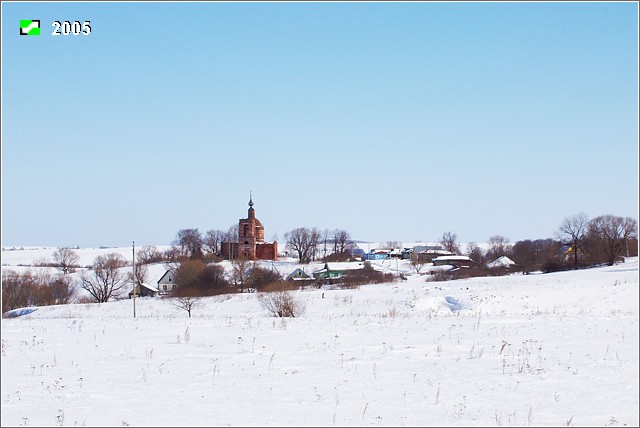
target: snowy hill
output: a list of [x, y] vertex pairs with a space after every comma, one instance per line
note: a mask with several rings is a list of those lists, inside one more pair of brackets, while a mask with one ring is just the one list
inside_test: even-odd
[[[476, 278], [446, 282], [428, 282], [417, 274], [402, 282], [365, 286], [351, 290], [318, 290], [294, 292], [307, 309], [300, 318], [273, 318], [260, 306], [257, 293], [202, 298], [190, 318], [169, 299], [137, 298], [137, 318], [132, 317], [132, 301], [124, 300], [107, 303], [41, 307], [20, 317], [2, 320], [2, 426], [32, 425], [141, 426], [463, 426], [492, 425], [577, 426], [638, 425], [638, 261], [636, 257], [616, 266], [560, 273]], [[295, 264], [283, 261], [279, 268], [285, 269]]]

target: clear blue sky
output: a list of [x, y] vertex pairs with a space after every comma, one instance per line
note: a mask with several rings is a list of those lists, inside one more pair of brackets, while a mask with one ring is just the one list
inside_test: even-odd
[[[253, 191], [256, 213], [265, 226], [265, 239], [284, 241], [285, 232], [300, 226], [348, 230], [355, 240], [435, 241], [450, 230], [461, 242], [485, 242], [495, 234], [513, 241], [551, 237], [563, 219], [583, 211], [590, 217], [606, 214], [638, 218], [638, 6], [636, 2], [534, 3], [321, 3], [151, 3], [48, 3], [2, 2], [2, 246], [169, 244], [183, 228], [226, 230], [247, 214], [249, 191]], [[53, 20], [92, 21], [90, 36], [51, 36]], [[40, 37], [19, 36], [19, 19], [41, 19]]]

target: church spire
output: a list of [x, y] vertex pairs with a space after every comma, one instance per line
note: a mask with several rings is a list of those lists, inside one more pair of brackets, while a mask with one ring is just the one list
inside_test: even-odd
[[255, 211], [253, 207], [254, 204], [252, 200], [252, 195], [250, 190], [250, 200], [248, 204], [249, 206], [248, 214], [248, 218], [254, 218], [255, 216]]

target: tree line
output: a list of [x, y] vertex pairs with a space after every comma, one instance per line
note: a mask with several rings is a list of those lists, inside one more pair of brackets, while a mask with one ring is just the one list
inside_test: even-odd
[[[465, 253], [480, 266], [502, 255], [510, 257], [524, 273], [540, 270], [544, 272], [566, 269], [574, 269], [603, 264], [613, 265], [622, 256], [638, 256], [638, 227], [635, 218], [603, 215], [590, 219], [583, 212], [563, 219], [555, 233], [555, 239], [524, 240], [511, 244], [508, 239], [500, 235], [490, 236], [487, 251], [471, 241], [462, 252], [454, 232], [445, 232], [439, 242], [442, 248], [454, 254]], [[147, 280], [147, 264], [164, 262], [170, 266], [180, 287], [175, 292], [175, 297], [206, 296], [251, 290], [260, 291], [283, 284], [284, 280], [277, 271], [263, 268], [250, 260], [242, 259], [231, 260], [232, 272], [228, 275], [219, 263], [222, 242], [236, 242], [238, 235], [237, 225], [224, 232], [220, 230], [209, 230], [203, 236], [196, 228], [178, 230], [170, 249], [162, 252], [153, 246], [142, 247], [136, 254], [135, 282], [140, 285]], [[77, 300], [77, 289], [85, 290], [89, 301], [102, 302], [123, 297], [134, 282], [134, 273], [122, 269], [130, 265], [120, 254], [112, 253], [96, 257], [92, 265], [82, 271], [74, 283], [68, 276], [79, 268], [77, 252], [69, 248], [58, 248], [52, 255], [53, 262], [44, 265], [58, 268], [60, 275], [28, 272], [21, 274], [5, 269], [2, 274], [2, 311], [28, 306], [37, 306], [70, 303]], [[316, 260], [331, 261], [345, 261], [351, 259], [350, 249], [355, 245], [349, 232], [339, 229], [322, 231], [314, 227], [299, 227], [285, 233], [285, 241], [300, 263], [309, 263]], [[418, 274], [424, 262], [413, 255], [411, 261]], [[353, 281], [379, 282], [386, 279], [367, 277]], [[392, 241], [386, 244], [391, 248], [399, 248], [401, 243]]]
[[[473, 242], [467, 245], [466, 254], [480, 266], [501, 256], [506, 256], [513, 260], [522, 272], [527, 273], [534, 271], [551, 272], [560, 270], [575, 269], [603, 265], [612, 265], [622, 258], [638, 255], [638, 224], [634, 218], [609, 215], [603, 215], [590, 219], [584, 212], [564, 218], [554, 233], [554, 238], [517, 241], [512, 245], [507, 238], [497, 234], [489, 238], [489, 248], [485, 251]], [[440, 245], [446, 250], [456, 254], [461, 254], [454, 232], [446, 232], [440, 240]]]

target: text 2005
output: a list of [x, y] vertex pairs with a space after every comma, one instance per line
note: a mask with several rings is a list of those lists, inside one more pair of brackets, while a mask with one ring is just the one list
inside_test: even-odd
[[74, 22], [66, 21], [61, 22], [59, 21], [54, 21], [52, 24], [53, 29], [52, 35], [56, 36], [63, 35], [83, 35], [88, 36], [91, 32], [91, 28], [90, 21], [78, 22], [80, 21], [72, 21]]

